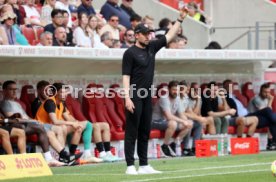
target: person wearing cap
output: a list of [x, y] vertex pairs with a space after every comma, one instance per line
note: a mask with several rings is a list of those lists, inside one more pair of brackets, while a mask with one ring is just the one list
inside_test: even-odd
[[0, 26], [0, 37], [2, 40], [2, 45], [16, 45], [16, 34], [14, 29], [13, 26], [15, 24], [16, 20], [16, 15], [11, 11], [7, 11], [1, 16], [0, 20], [2, 24], [2, 26]]
[[[151, 95], [151, 90], [154, 74], [155, 56], [158, 51], [173, 39], [173, 37], [177, 35], [178, 30], [187, 14], [187, 9], [182, 8], [180, 11], [179, 17], [176, 22], [168, 32], [168, 33], [157, 40], [150, 41], [150, 34], [153, 30], [149, 29], [147, 25], [143, 24], [137, 25], [134, 31], [136, 40], [135, 45], [126, 50], [123, 56], [122, 71], [122, 75], [123, 85], [125, 92], [126, 121], [125, 138], [125, 154], [127, 166], [126, 174], [132, 175], [143, 174], [156, 174], [161, 172], [154, 169], [148, 164], [147, 154], [149, 137], [151, 126], [152, 108]], [[135, 160], [134, 157], [135, 143], [137, 139], [137, 150], [139, 158], [139, 168], [137, 172], [134, 164]]]

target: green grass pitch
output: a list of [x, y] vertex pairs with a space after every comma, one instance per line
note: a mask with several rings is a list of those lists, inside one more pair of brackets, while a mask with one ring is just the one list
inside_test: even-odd
[[90, 182], [94, 181], [103, 182], [115, 182], [119, 181], [128, 182], [166, 181], [173, 182], [183, 182], [181, 181], [190, 182], [276, 182], [276, 177], [273, 177], [270, 168], [271, 164], [276, 158], [276, 152], [265, 152], [255, 155], [249, 155], [229, 156], [206, 158], [185, 157], [150, 160], [150, 164], [157, 169], [163, 171], [163, 174], [155, 175], [146, 175], [128, 176], [124, 174], [126, 166], [124, 162], [113, 163], [95, 164], [70, 167], [52, 168], [53, 173], [54, 175], [49, 177], [29, 178], [13, 180], [4, 180], [7, 182], [53, 182]]

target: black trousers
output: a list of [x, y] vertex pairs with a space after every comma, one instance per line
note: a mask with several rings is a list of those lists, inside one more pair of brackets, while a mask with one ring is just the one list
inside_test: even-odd
[[126, 110], [126, 122], [124, 147], [125, 155], [127, 166], [135, 165], [134, 164], [134, 154], [136, 139], [137, 141], [137, 151], [139, 158], [139, 165], [142, 166], [148, 165], [147, 153], [148, 151], [148, 142], [151, 128], [152, 112], [152, 102], [150, 97], [148, 98], [133, 101], [135, 107], [134, 112], [135, 113], [130, 113], [130, 112]]
[[270, 109], [272, 108], [267, 107], [266, 108], [259, 110], [253, 113], [248, 114], [247, 116], [256, 116], [258, 119], [258, 123], [257, 128], [261, 128], [268, 127], [270, 131], [272, 136], [273, 136], [273, 141], [276, 141], [276, 114]]

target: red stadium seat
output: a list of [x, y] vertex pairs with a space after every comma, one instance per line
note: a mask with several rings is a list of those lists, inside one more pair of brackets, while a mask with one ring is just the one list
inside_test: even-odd
[[[112, 140], [120, 140], [124, 139], [124, 132], [118, 131], [117, 131], [115, 125], [114, 127], [114, 123], [110, 117], [108, 113], [108, 108], [106, 98], [107, 97], [99, 98], [96, 97], [102, 96], [102, 93], [98, 91], [94, 92], [93, 94], [93, 92], [89, 93], [88, 94], [89, 97], [83, 97], [83, 107], [85, 114], [90, 121], [95, 122], [106, 122], [108, 123], [110, 127], [111, 135]], [[89, 84], [88, 87], [91, 88], [95, 88], [96, 90], [97, 85], [95, 84]], [[100, 87], [100, 85], [97, 86]]]
[[41, 42], [39, 41], [41, 40], [33, 40], [32, 45], [36, 45]]
[[22, 33], [26, 38], [28, 41], [30, 45], [32, 45], [34, 40], [38, 40], [36, 36], [35, 30], [31, 27], [29, 27], [23, 26], [21, 29]]
[[[96, 111], [95, 100], [89, 99], [92, 95], [93, 97], [93, 93], [88, 92], [88, 90], [87, 90], [86, 94], [86, 96], [83, 96], [82, 103], [82, 107], [83, 113], [86, 118], [92, 122], [96, 122], [97, 118], [96, 120], [96, 114], [95, 116]], [[87, 87], [87, 89], [88, 89], [92, 89], [96, 88], [96, 84], [94, 83], [90, 83]]]
[[71, 94], [69, 94], [66, 99], [65, 103], [67, 108], [74, 117], [75, 118], [80, 121], [85, 121], [87, 120], [83, 113], [82, 112], [81, 105], [79, 101], [71, 96]]
[[36, 31], [36, 37], [38, 41], [40, 39], [40, 35], [44, 32], [44, 28], [43, 27], [39, 27], [35, 29]]
[[161, 98], [159, 97], [164, 95], [169, 91], [167, 90], [168, 86], [168, 83], [162, 83], [158, 85], [157, 88], [156, 94], [155, 94], [157, 98]]
[[[232, 126], [229, 126], [228, 129], [228, 134], [234, 135], [237, 134], [237, 128]], [[266, 127], [264, 128], [256, 129], [255, 133], [267, 133], [268, 132], [268, 128]], [[244, 133], [247, 133], [248, 132], [248, 128], [245, 128], [244, 131]]]
[[28, 41], [30, 45], [35, 45], [39, 43], [39, 41], [41, 33], [45, 32], [44, 31], [44, 28], [42, 27], [34, 28], [36, 27], [28, 27], [24, 26], [20, 29], [22, 30], [22, 34], [25, 36]]
[[239, 86], [237, 82], [234, 82], [233, 85], [233, 95], [236, 96], [237, 99], [246, 107], [248, 106], [248, 102], [246, 97], [243, 95], [241, 93]]
[[[152, 140], [153, 138], [161, 138], [162, 135], [162, 132], [160, 130], [151, 130], [151, 132], [150, 132], [150, 137]], [[163, 132], [164, 133], [164, 132]]]
[[246, 82], [242, 87], [242, 94], [246, 97], [248, 102], [255, 96], [255, 94], [253, 90], [253, 87], [252, 82]]
[[115, 109], [117, 113], [121, 120], [122, 122], [123, 120], [123, 127], [125, 124], [126, 119], [125, 114], [125, 108], [124, 99], [120, 97], [118, 93], [114, 90], [117, 88], [119, 89], [120, 88], [119, 84], [113, 84], [109, 87], [113, 89], [110, 89], [110, 92], [114, 94], [114, 95], [113, 99], [112, 99], [115, 105]]
[[32, 103], [35, 99], [35, 90], [33, 86], [31, 85], [26, 85], [22, 87], [20, 99], [25, 105], [27, 114], [31, 117], [33, 118], [31, 109], [31, 105]]
[[201, 91], [201, 95], [203, 93], [206, 88], [208, 88], [208, 83], [202, 83], [200, 86]]
[[161, 2], [176, 9], [178, 9], [178, 6], [179, 0], [160, 0], [160, 2]]

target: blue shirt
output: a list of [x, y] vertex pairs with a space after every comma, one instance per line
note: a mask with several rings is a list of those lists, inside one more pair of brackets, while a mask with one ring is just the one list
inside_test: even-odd
[[95, 16], [96, 13], [93, 7], [91, 6], [85, 6], [82, 4], [78, 7], [77, 11], [79, 15], [81, 12], [85, 12], [88, 16], [92, 14], [94, 14]]
[[107, 2], [102, 6], [100, 13], [104, 16], [104, 18], [107, 20], [109, 20], [110, 16], [114, 14], [118, 16], [119, 18], [119, 23], [127, 28], [131, 28], [130, 20], [130, 16], [122, 9], [117, 5], [113, 3]]
[[248, 115], [248, 111], [238, 99], [233, 95], [228, 94], [230, 95], [228, 96], [233, 99], [236, 105], [237, 109], [238, 116], [244, 116]]

